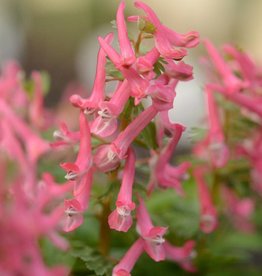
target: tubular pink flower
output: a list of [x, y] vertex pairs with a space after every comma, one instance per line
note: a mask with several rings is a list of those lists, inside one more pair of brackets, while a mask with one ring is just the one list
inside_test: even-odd
[[54, 131], [53, 136], [56, 140], [55, 142], [50, 143], [50, 145], [54, 148], [61, 146], [70, 145], [74, 144], [79, 141], [80, 137], [80, 133], [78, 132], [73, 132], [68, 129], [67, 125], [63, 122], [60, 125], [60, 129]]
[[126, 253], [118, 264], [114, 267], [112, 276], [131, 276], [131, 274], [130, 273], [138, 259], [143, 252], [144, 250], [143, 245], [144, 247], [144, 242], [140, 237], [130, 248]]
[[226, 145], [224, 140], [224, 136], [220, 122], [219, 118], [219, 114], [217, 108], [212, 92], [210, 91], [208, 87], [207, 87], [205, 91], [206, 98], [208, 109], [209, 132], [207, 139], [209, 144], [208, 146], [210, 151], [210, 155], [212, 164], [216, 167], [219, 168], [224, 167], [227, 162], [229, 158], [229, 151], [227, 145]]
[[203, 232], [207, 234], [211, 233], [212, 232], [217, 228], [218, 224], [217, 212], [212, 201], [210, 193], [206, 184], [204, 180], [204, 169], [200, 167], [198, 167], [193, 172], [198, 188], [200, 207], [201, 216], [200, 221], [200, 227]]
[[81, 111], [79, 116], [80, 132], [80, 144], [78, 154], [75, 163], [63, 163], [62, 162], [61, 167], [67, 171], [66, 179], [70, 180], [74, 180], [73, 181], [77, 179], [87, 172], [91, 165], [91, 136], [89, 126], [86, 118], [83, 112], [84, 111]]
[[101, 37], [98, 37], [98, 40], [102, 49], [103, 49], [106, 54], [110, 59], [114, 65], [115, 65], [117, 69], [120, 69], [122, 66], [121, 61], [121, 57], [115, 50], [106, 40]]
[[226, 87], [226, 89], [228, 93], [232, 94], [246, 87], [246, 84], [242, 81], [235, 77], [231, 70], [223, 59], [220, 55], [219, 53], [210, 41], [206, 39], [204, 42], [204, 44], [209, 55], [212, 61], [218, 72], [222, 78]]
[[222, 190], [222, 194], [224, 201], [226, 205], [225, 211], [229, 216], [236, 228], [241, 231], [249, 233], [253, 231], [254, 231], [254, 226], [251, 221], [251, 217], [254, 210], [254, 203], [251, 198], [244, 198], [242, 199], [238, 198], [234, 191], [224, 186]]
[[143, 200], [139, 196], [139, 205], [137, 208], [137, 229], [140, 235], [144, 240], [145, 241], [144, 248], [148, 255], [157, 262], [165, 259], [165, 254], [164, 245], [165, 241], [163, 237], [164, 234], [166, 233], [167, 229], [166, 227], [158, 227], [160, 226], [154, 227], [153, 225]]
[[156, 27], [154, 34], [156, 47], [162, 56], [166, 58], [181, 60], [188, 52], [183, 48], [176, 48], [179, 47], [184, 47], [189, 48], [198, 46], [199, 40], [199, 36], [197, 32], [190, 32], [186, 34], [181, 34], [177, 33], [163, 25], [158, 18], [151, 8], [144, 3], [140, 1], [135, 1], [135, 6], [140, 9], [144, 10], [147, 15], [147, 19]]
[[[100, 102], [104, 100], [105, 81], [106, 77], [106, 55], [103, 49], [101, 48], [99, 49], [97, 60], [97, 66], [95, 79], [92, 91], [90, 97], [86, 99], [84, 99], [80, 96], [76, 94], [72, 95], [70, 98], [71, 103], [75, 106], [85, 110], [86, 114], [92, 114], [98, 107]], [[111, 33], [105, 37], [105, 42], [110, 44], [113, 38], [113, 34]]]
[[158, 110], [152, 105], [137, 116], [117, 137], [111, 144], [102, 145], [98, 147], [94, 157], [94, 164], [100, 171], [104, 172], [108, 172], [115, 169], [119, 166], [121, 159], [126, 159], [126, 153], [129, 147], [133, 141], [139, 134], [150, 122], [156, 115]]
[[104, 101], [100, 103], [100, 111], [98, 111], [99, 116], [93, 121], [91, 128], [91, 132], [101, 137], [108, 137], [114, 134], [117, 130], [118, 125], [117, 118], [123, 110], [125, 105], [128, 100], [130, 95], [130, 91], [128, 81], [124, 80], [118, 87], [109, 101]]
[[5, 102], [0, 99], [0, 112], [3, 113], [6, 119], [13, 127], [15, 131], [21, 138], [24, 141], [30, 162], [35, 163], [38, 159], [38, 158], [49, 150], [49, 144], [45, 141], [36, 135], [26, 124], [23, 120], [16, 116], [10, 108]]
[[127, 79], [130, 86], [132, 96], [135, 97], [135, 105], [137, 105], [140, 101], [140, 100], [146, 96], [146, 92], [149, 86], [149, 81], [141, 77], [135, 69], [131, 67], [127, 68], [123, 66], [122, 66], [120, 57], [116, 51], [103, 39], [100, 36], [98, 39], [102, 48], [103, 48], [106, 53], [117, 69], [121, 71], [125, 78]]
[[74, 196], [76, 200], [80, 203], [82, 209], [87, 209], [88, 205], [92, 182], [92, 168], [90, 168], [92, 164], [91, 149], [91, 136], [89, 126], [86, 118], [82, 110], [79, 117], [80, 131], [80, 142], [79, 151], [75, 163], [67, 163], [61, 164], [62, 168], [67, 171], [66, 179], [70, 180], [75, 181], [74, 190]]
[[156, 48], [155, 47], [153, 48], [143, 56], [138, 57], [136, 63], [136, 67], [137, 71], [141, 74], [149, 73], [149, 72], [153, 71], [154, 67], [154, 65], [157, 61], [160, 56], [160, 54]]
[[146, 79], [141, 77], [137, 72], [137, 71], [132, 68], [127, 68], [129, 69], [123, 68], [122, 67], [121, 71], [126, 79], [127, 79], [130, 86], [131, 92], [131, 97], [132, 95], [135, 99], [135, 105], [138, 105], [142, 99], [146, 97], [148, 89], [150, 85], [149, 81]]
[[175, 127], [174, 127], [176, 124], [171, 123], [169, 119], [168, 110], [163, 111], [159, 112], [158, 116], [156, 116], [157, 140], [159, 147], [162, 147], [163, 145], [163, 140], [164, 136], [166, 136], [172, 138], [174, 135], [175, 131]]
[[194, 258], [195, 254], [194, 248], [195, 246], [195, 241], [191, 240], [189, 240], [181, 247], [174, 246], [167, 242], [164, 245], [165, 250], [167, 259], [177, 262], [183, 269], [189, 272], [196, 272], [196, 267], [193, 265], [192, 260]]
[[29, 107], [29, 110], [30, 120], [36, 127], [40, 129], [46, 127], [46, 124], [44, 110], [44, 106], [43, 87], [41, 75], [39, 72], [35, 71], [36, 72], [32, 72], [32, 78], [34, 82], [35, 87], [33, 96], [34, 96], [33, 100]]
[[152, 105], [146, 109], [142, 112], [124, 129], [118, 136], [113, 143], [117, 149], [118, 150], [118, 154], [121, 159], [126, 157], [125, 156], [128, 148], [133, 141], [139, 134], [152, 120], [156, 115], [158, 111], [154, 105]]
[[159, 186], [165, 188], [174, 188], [178, 194], [183, 195], [183, 190], [181, 184], [181, 180], [185, 179], [186, 175], [186, 172], [190, 165], [188, 162], [185, 162], [176, 167], [172, 166], [167, 162], [169, 162], [178, 143], [184, 130], [183, 126], [178, 124], [174, 124], [173, 127], [174, 135], [166, 147], [160, 153], [156, 160], [151, 169], [151, 180], [148, 187], [148, 191], [151, 192], [155, 185], [158, 183]]
[[125, 81], [121, 82], [109, 101], [104, 101], [100, 103], [101, 112], [98, 114], [103, 114], [106, 116], [113, 115], [117, 117], [123, 111], [124, 107], [130, 96], [130, 91], [129, 84], [127, 80], [123, 80]]
[[132, 224], [132, 218], [131, 211], [135, 209], [135, 204], [132, 200], [132, 188], [134, 180], [135, 172], [135, 155], [134, 151], [130, 148], [127, 154], [128, 154], [125, 165], [124, 169], [122, 182], [120, 190], [117, 199], [116, 204], [117, 208], [109, 215], [108, 221], [110, 228], [119, 231], [127, 232]]
[[80, 226], [83, 222], [83, 211], [84, 211], [80, 203], [76, 199], [73, 199], [69, 200], [65, 200], [64, 205], [64, 209], [65, 215], [63, 224], [63, 228], [65, 232], [69, 232], [74, 230]]
[[172, 84], [167, 84], [167, 85], [160, 83], [155, 83], [150, 86], [147, 92], [151, 97], [154, 105], [156, 106], [159, 111], [163, 111], [168, 110], [173, 108], [173, 104], [176, 94], [175, 92]]
[[167, 60], [167, 64], [165, 66], [165, 72], [170, 78], [174, 78], [178, 80], [184, 81], [188, 81], [193, 79], [193, 67], [187, 64], [186, 64], [182, 61], [176, 63], [172, 60]]
[[258, 89], [262, 86], [261, 69], [261, 68], [257, 66], [254, 62], [249, 56], [249, 55], [245, 53], [230, 45], [225, 45], [223, 48], [225, 52], [234, 58], [238, 66], [238, 68], [242, 78], [244, 79], [244, 83], [246, 84], [246, 88], [248, 88], [248, 92], [254, 93], [256, 95]]
[[118, 39], [120, 47], [121, 55], [121, 65], [124, 66], [129, 66], [133, 64], [136, 60], [136, 58], [128, 36], [126, 25], [124, 15], [125, 3], [126, 2], [122, 1], [119, 6], [117, 11], [116, 20], [118, 31]]
[[233, 102], [250, 111], [256, 113], [261, 119], [262, 115], [261, 98], [262, 97], [256, 96], [251, 96], [241, 93], [228, 93], [228, 91], [226, 89], [219, 85], [213, 84], [208, 84], [208, 87], [212, 90], [218, 92], [223, 95], [228, 99]]

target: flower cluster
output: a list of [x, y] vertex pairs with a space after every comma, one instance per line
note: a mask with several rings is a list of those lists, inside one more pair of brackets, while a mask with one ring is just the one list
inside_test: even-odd
[[[244, 164], [243, 169], [248, 169], [250, 172], [250, 186], [255, 193], [261, 194], [261, 189], [262, 185], [261, 178], [261, 147], [262, 143], [261, 134], [261, 127], [262, 111], [261, 106], [262, 98], [261, 91], [262, 85], [261, 68], [255, 65], [251, 58], [245, 53], [230, 45], [224, 45], [225, 59], [209, 40], [205, 40], [204, 44], [210, 58], [211, 64], [208, 69], [213, 65], [213, 74], [209, 76], [209, 82], [205, 86], [205, 95], [207, 107], [208, 119], [208, 131], [204, 139], [195, 145], [194, 152], [204, 163], [196, 167], [194, 171], [195, 179], [198, 185], [201, 207], [202, 218], [205, 222], [201, 227], [204, 232], [209, 233], [213, 231], [218, 225], [217, 211], [215, 205], [214, 198], [217, 188], [226, 213], [232, 218], [232, 222], [238, 229], [249, 233], [255, 229], [251, 222], [251, 217], [254, 210], [255, 203], [254, 199], [235, 191], [234, 182], [230, 178], [237, 166], [242, 162], [249, 161], [250, 169]], [[213, 176], [212, 192], [210, 191], [204, 179], [208, 175]], [[225, 178], [225, 169], [229, 175]], [[236, 175], [235, 181], [240, 177]], [[229, 105], [230, 101], [234, 105]], [[240, 179], [240, 183], [245, 181]], [[246, 120], [247, 124], [243, 125]]]
[[[188, 49], [196, 47], [199, 42], [198, 33], [194, 31], [184, 34], [177, 33], [161, 23], [154, 11], [142, 1], [133, 1], [140, 14], [125, 17], [125, 2], [121, 1], [118, 7], [115, 24], [117, 28], [117, 49], [113, 47], [114, 34], [110, 33], [104, 37], [98, 37], [99, 48], [95, 79], [91, 93], [84, 96], [84, 91], [74, 90], [69, 99], [79, 117], [74, 131], [63, 122], [53, 133], [54, 140], [50, 143], [45, 138], [57, 122], [56, 115], [44, 108], [44, 98], [47, 88], [47, 79], [44, 73], [34, 71], [28, 80], [17, 63], [11, 62], [1, 71], [0, 79], [0, 275], [68, 275], [68, 268], [61, 266], [48, 267], [45, 257], [45, 243], [47, 239], [56, 247], [62, 250], [71, 249], [64, 254], [76, 260], [71, 272], [78, 272], [78, 265], [82, 260], [87, 268], [98, 275], [129, 276], [134, 266], [139, 269], [139, 258], [144, 253], [155, 262], [166, 260], [172, 261], [188, 272], [203, 271], [210, 273], [201, 263], [211, 251], [210, 268], [217, 252], [210, 244], [217, 241], [211, 237], [225, 237], [226, 228], [235, 228], [237, 232], [256, 233], [259, 224], [252, 219], [253, 213], [262, 206], [259, 201], [262, 194], [262, 139], [261, 130], [262, 108], [262, 70], [244, 52], [230, 45], [223, 46], [223, 56], [209, 40], [203, 41], [209, 57], [204, 60], [208, 68], [208, 82], [204, 87], [207, 115], [207, 132], [192, 146], [192, 151], [173, 163], [173, 155], [185, 130], [184, 126], [170, 120], [169, 113], [175, 100], [177, 83], [193, 80], [193, 68], [184, 62]], [[97, 232], [97, 226], [87, 220], [91, 217], [99, 220], [100, 237], [90, 245], [77, 234], [90, 228]], [[139, 27], [136, 39], [131, 38], [127, 26], [135, 24]], [[164, 211], [158, 217], [152, 204], [160, 199]], [[52, 168], [50, 173], [41, 173], [50, 155]], [[175, 227], [178, 212], [183, 218], [184, 227]], [[118, 241], [115, 248], [113, 242], [121, 235], [127, 237], [125, 244]], [[104, 259], [109, 263], [108, 271], [100, 269]], [[71, 232], [79, 228], [74, 234], [62, 236], [60, 232]], [[64, 184], [59, 184], [59, 177], [56, 173], [62, 174]], [[186, 207], [193, 209], [190, 214], [185, 211]], [[110, 249], [110, 236], [113, 232], [112, 245]], [[132, 237], [133, 245], [127, 244]], [[95, 262], [100, 264], [97, 272]], [[218, 244], [224, 239], [218, 238]]]
[[[175, 260], [188, 270], [195, 270], [189, 259], [194, 245], [193, 241], [187, 242], [182, 248], [178, 248], [165, 241], [163, 237], [168, 228], [153, 225], [141, 195], [137, 192], [138, 207], [133, 198], [133, 186], [135, 181], [136, 161], [139, 161], [139, 152], [135, 152], [134, 144], [139, 142], [139, 135], [155, 121], [156, 140], [153, 148], [148, 145], [150, 157], [146, 161], [151, 169], [151, 174], [148, 186], [148, 196], [157, 188], [174, 188], [178, 194], [183, 194], [183, 188], [181, 182], [185, 177], [189, 166], [187, 162], [174, 166], [169, 163], [175, 149], [184, 130], [184, 126], [170, 122], [167, 112], [172, 108], [176, 93], [175, 89], [178, 81], [187, 81], [192, 79], [192, 67], [181, 60], [187, 55], [187, 49], [197, 46], [199, 40], [197, 32], [190, 32], [186, 34], [180, 34], [170, 29], [161, 23], [152, 9], [142, 2], [136, 1], [134, 5], [145, 13], [143, 15], [127, 17], [129, 21], [138, 23], [139, 29], [138, 39], [134, 42], [129, 39], [124, 11], [125, 3], [121, 2], [118, 8], [116, 16], [116, 23], [118, 34], [119, 52], [110, 45], [113, 39], [113, 32], [103, 38], [99, 36], [100, 49], [98, 54], [96, 76], [91, 94], [88, 98], [84, 98], [77, 94], [71, 95], [70, 100], [74, 107], [79, 108], [79, 132], [70, 132], [65, 125], [54, 134], [60, 140], [52, 146], [80, 144], [75, 162], [62, 163], [61, 167], [66, 171], [66, 179], [73, 183], [73, 197], [65, 201], [66, 224], [63, 230], [71, 231], [83, 224], [83, 214], [89, 205], [93, 179], [96, 174], [122, 175], [121, 185], [115, 204], [115, 208], [108, 217], [109, 228], [119, 231], [127, 232], [133, 224], [133, 212], [136, 211], [136, 221], [139, 238], [129, 250], [113, 271], [113, 275], [128, 275], [140, 255], [144, 250], [155, 262], [167, 259]], [[153, 39], [154, 45], [147, 53], [141, 50], [142, 42], [146, 39]], [[114, 91], [106, 92], [106, 83], [110, 81], [115, 81]], [[111, 64], [115, 71], [114, 77], [110, 77], [112, 72], [107, 70], [107, 64]], [[91, 144], [94, 138], [99, 141], [98, 145]], [[130, 116], [134, 110], [138, 110], [136, 116]]]
[[50, 174], [45, 172], [39, 180], [37, 170], [39, 161], [50, 149], [49, 143], [40, 137], [40, 133], [50, 122], [48, 114], [43, 107], [44, 85], [44, 76], [39, 72], [33, 72], [30, 80], [25, 80], [23, 72], [15, 62], [9, 62], [4, 69], [0, 77], [0, 177], [1, 181], [0, 190], [0, 233], [1, 237], [0, 244], [0, 275], [66, 275], [66, 269], [62, 267], [48, 268], [43, 261], [42, 254], [39, 244], [40, 239], [47, 237], [58, 247], [64, 250], [68, 248], [68, 243], [59, 233], [62, 229], [60, 222], [63, 215], [63, 209], [61, 204], [57, 203], [57, 199], [62, 199], [71, 188], [71, 182], [64, 185], [58, 185]]

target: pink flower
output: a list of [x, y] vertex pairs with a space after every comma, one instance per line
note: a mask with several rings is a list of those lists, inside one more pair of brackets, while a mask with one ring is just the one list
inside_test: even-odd
[[133, 64], [136, 60], [135, 54], [128, 36], [125, 20], [124, 15], [125, 3], [126, 2], [122, 1], [119, 6], [117, 11], [116, 20], [118, 32], [118, 39], [120, 47], [121, 55], [121, 62], [120, 62], [122, 66], [129, 66]]
[[193, 67], [187, 64], [186, 64], [182, 61], [181, 61], [177, 63], [175, 61], [171, 60], [167, 60], [167, 64], [165, 66], [165, 72], [170, 78], [174, 78], [178, 80], [184, 81], [188, 81], [193, 79]]
[[254, 226], [251, 222], [251, 217], [254, 210], [254, 203], [251, 198], [239, 198], [234, 192], [234, 191], [224, 186], [222, 190], [222, 195], [226, 206], [225, 210], [229, 217], [232, 221], [237, 229], [244, 232], [251, 232], [254, 230]]
[[207, 87], [205, 91], [206, 100], [208, 109], [208, 119], [209, 125], [208, 134], [202, 145], [203, 146], [202, 151], [206, 151], [208, 148], [211, 161], [213, 166], [217, 168], [224, 167], [228, 161], [229, 157], [229, 150], [225, 142], [224, 134], [222, 128], [220, 121], [219, 114], [212, 91]]
[[174, 136], [170, 140], [166, 147], [162, 149], [158, 155], [153, 154], [150, 162], [151, 172], [150, 183], [149, 181], [148, 190], [150, 194], [154, 187], [158, 185], [163, 188], [174, 188], [178, 194], [183, 195], [183, 190], [181, 186], [181, 180], [185, 179], [186, 175], [186, 172], [190, 165], [187, 161], [177, 166], [173, 166], [168, 163], [170, 160], [184, 130], [184, 126], [177, 124], [173, 124]]
[[63, 122], [60, 125], [60, 129], [54, 131], [53, 136], [56, 140], [55, 142], [50, 143], [50, 145], [54, 148], [67, 145], [72, 145], [79, 141], [80, 137], [80, 133], [78, 132], [73, 132], [68, 129], [67, 125]]
[[136, 67], [137, 71], [141, 74], [148, 74], [148, 73], [153, 71], [154, 67], [155, 62], [156, 63], [160, 56], [160, 54], [156, 48], [154, 47], [148, 52], [144, 55], [137, 58], [136, 63]]
[[34, 126], [35, 126], [39, 129], [43, 129], [43, 128], [47, 127], [47, 123], [46, 116], [44, 108], [44, 100], [43, 81], [40, 72], [34, 71], [31, 75], [34, 82], [34, 88], [33, 99], [29, 106], [29, 112], [30, 120]]
[[212, 84], [208, 84], [208, 88], [213, 91], [215, 91], [221, 94], [226, 98], [235, 103], [241, 107], [246, 109], [258, 115], [261, 121], [262, 115], [262, 106], [261, 108], [262, 99], [259, 95], [253, 96], [242, 93], [229, 93], [226, 88], [220, 85]]
[[141, 76], [139, 74], [134, 68], [130, 67], [127, 68], [121, 65], [121, 58], [118, 54], [105, 40], [100, 37], [98, 39], [101, 46], [104, 50], [117, 69], [119, 69], [124, 76], [128, 81], [131, 90], [131, 94], [135, 99], [135, 105], [139, 104], [142, 98], [146, 97], [146, 92], [149, 86], [149, 81], [144, 78]]
[[177, 262], [183, 269], [189, 272], [196, 272], [196, 267], [193, 265], [192, 260], [193, 259], [195, 254], [194, 249], [195, 245], [195, 241], [191, 240], [188, 240], [183, 246], [179, 247], [174, 246], [169, 243], [170, 242], [165, 242], [164, 246], [166, 254], [166, 258], [173, 261]]
[[128, 100], [130, 95], [130, 91], [128, 81], [124, 80], [123, 82], [120, 82], [116, 90], [110, 100], [101, 102], [99, 106], [101, 111], [98, 111], [99, 116], [92, 122], [91, 132], [101, 137], [108, 137], [116, 133], [118, 125], [117, 118], [123, 110], [125, 105]]
[[173, 83], [164, 84], [160, 82], [155, 82], [155, 84], [152, 84], [149, 88], [147, 92], [150, 95], [153, 102], [153, 103], [158, 110], [161, 111], [169, 110], [173, 108], [173, 104], [176, 93], [175, 94]]
[[63, 228], [65, 232], [69, 232], [74, 230], [80, 226], [83, 222], [83, 214], [84, 210], [78, 200], [74, 199], [69, 199], [71, 200], [65, 200], [64, 205], [64, 209], [65, 215], [63, 223]]
[[134, 180], [135, 172], [135, 155], [134, 151], [130, 148], [127, 154], [128, 154], [125, 165], [124, 169], [122, 182], [120, 190], [117, 199], [116, 204], [117, 208], [109, 215], [108, 221], [110, 228], [119, 231], [127, 232], [130, 227], [131, 227], [132, 223], [132, 218], [131, 211], [135, 209], [135, 204], [132, 200], [132, 188]]
[[164, 234], [166, 233], [167, 229], [166, 227], [154, 227], [151, 220], [146, 208], [143, 200], [139, 196], [139, 205], [137, 208], [137, 229], [140, 235], [144, 240], [144, 248], [148, 255], [157, 262], [165, 259], [165, 254], [164, 245], [165, 241], [163, 237]]
[[115, 169], [119, 166], [121, 159], [125, 159], [127, 151], [129, 147], [133, 141], [139, 134], [150, 122], [156, 115], [158, 110], [152, 105], [146, 109], [135, 118], [117, 137], [111, 144], [107, 144], [99, 146], [95, 154], [94, 159], [94, 164], [100, 171], [107, 172], [111, 171]]
[[155, 41], [155, 45], [157, 49], [163, 57], [173, 59], [179, 60], [183, 58], [187, 53], [185, 49], [180, 47], [190, 48], [198, 46], [199, 41], [198, 36], [199, 36], [197, 32], [192, 32], [185, 34], [180, 34], [170, 29], [162, 24], [152, 9], [144, 3], [140, 1], [136, 1], [134, 5], [138, 8], [143, 9], [146, 14], [146, 20], [150, 21], [154, 25], [155, 29], [154, 33]]
[[0, 99], [0, 111], [5, 117], [5, 118], [12, 126], [17, 134], [18, 134], [23, 141], [25, 145], [29, 160], [32, 164], [36, 164], [35, 163], [40, 157], [42, 155], [48, 151], [49, 149], [49, 144], [32, 131], [22, 119], [18, 117], [4, 101]]
[[257, 91], [255, 90], [260, 88], [262, 84], [262, 80], [260, 75], [261, 73], [261, 68], [259, 68], [247, 54], [242, 51], [241, 51], [230, 45], [225, 45], [223, 48], [224, 51], [235, 59], [236, 62], [239, 70], [241, 74], [241, 76], [244, 80], [247, 85], [249, 92], [255, 92]]
[[211, 195], [209, 190], [205, 182], [204, 177], [204, 169], [200, 167], [197, 167], [193, 172], [198, 188], [200, 207], [200, 227], [203, 232], [207, 234], [211, 233], [212, 232], [217, 228], [218, 224], [217, 212], [212, 201]]
[[227, 92], [231, 94], [237, 92], [239, 92], [241, 89], [246, 87], [246, 83], [245, 83], [237, 78], [233, 73], [230, 68], [223, 59], [220, 55], [219, 53], [210, 41], [206, 39], [204, 42], [206, 49], [207, 50], [212, 62], [216, 68], [222, 79], [226, 88]]
[[144, 249], [144, 242], [140, 237], [130, 248], [126, 253], [118, 264], [114, 267], [112, 276], [128, 276], [132, 275], [130, 273], [135, 264], [142, 253], [143, 253]]
[[[95, 79], [90, 98], [84, 99], [80, 96], [76, 94], [72, 95], [70, 98], [71, 103], [75, 106], [85, 110], [85, 113], [90, 115], [94, 113], [97, 109], [99, 107], [99, 103], [103, 101], [104, 99], [105, 82], [106, 76], [106, 57], [105, 53], [103, 49], [100, 49], [98, 55], [97, 62], [97, 66]], [[113, 34], [109, 34], [105, 37], [105, 41], [109, 43], [111, 42], [113, 38]]]
[[66, 178], [69, 180], [74, 181], [74, 199], [65, 201], [65, 211], [67, 218], [65, 227], [65, 231], [72, 231], [77, 227], [83, 222], [82, 213], [88, 206], [92, 183], [92, 178], [93, 172], [91, 167], [92, 163], [91, 150], [91, 136], [89, 126], [86, 118], [82, 110], [79, 117], [80, 129], [80, 142], [79, 151], [75, 163], [67, 163], [61, 164], [62, 168], [66, 170], [67, 172]]

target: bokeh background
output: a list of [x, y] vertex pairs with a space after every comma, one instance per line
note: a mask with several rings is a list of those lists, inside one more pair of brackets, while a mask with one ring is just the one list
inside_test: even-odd
[[[113, 30], [110, 22], [114, 19], [119, 0], [0, 0], [0, 65], [11, 59], [19, 60], [22, 66], [28, 73], [34, 69], [48, 71], [51, 77], [51, 92], [47, 98], [47, 104], [52, 107], [58, 103], [63, 92], [69, 83], [76, 82], [80, 83], [90, 91], [95, 70], [96, 58], [98, 47], [97, 37]], [[211, 0], [143, 0], [155, 10], [163, 23], [179, 32], [187, 32], [195, 29], [200, 32], [201, 38], [209, 38], [218, 46], [229, 42], [237, 45], [245, 50], [258, 60], [262, 60], [262, 0]], [[204, 77], [198, 61], [204, 50], [201, 45], [196, 49], [191, 50], [187, 61], [195, 66], [195, 80], [178, 87], [179, 92], [175, 102], [174, 109], [171, 113], [172, 119], [190, 127], [197, 125], [203, 116], [204, 104], [201, 95], [201, 81]], [[126, 0], [127, 6], [126, 15], [132, 14], [133, 8], [133, 0]]]

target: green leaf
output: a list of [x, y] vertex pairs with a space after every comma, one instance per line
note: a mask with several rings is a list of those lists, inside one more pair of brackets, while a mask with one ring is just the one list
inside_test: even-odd
[[143, 130], [139, 136], [145, 144], [150, 149], [157, 149], [158, 145], [157, 144], [156, 135], [156, 131], [155, 124], [152, 122], [150, 122], [147, 127]]
[[[86, 246], [82, 248], [77, 248], [72, 251], [72, 255], [77, 258], [81, 260], [84, 264], [88, 271], [88, 272], [92, 272], [95, 274], [93, 275], [102, 276], [110, 276], [112, 271], [113, 266], [112, 262], [107, 259], [103, 256], [97, 251], [90, 247]], [[78, 268], [74, 266], [74, 270], [78, 271]], [[86, 274], [89, 275], [91, 274]]]

